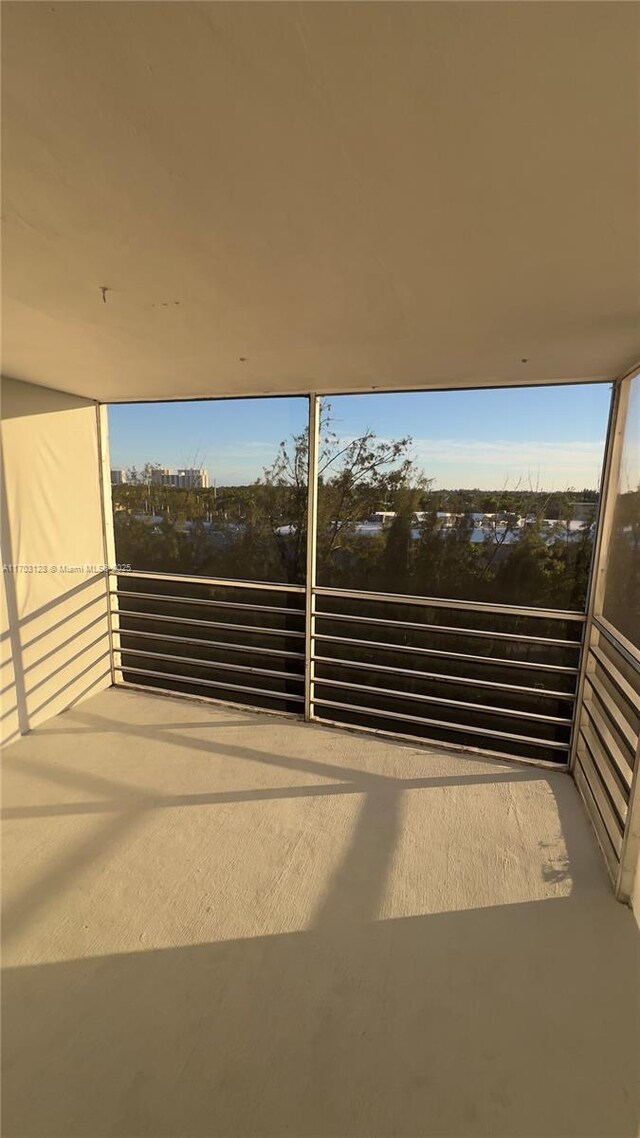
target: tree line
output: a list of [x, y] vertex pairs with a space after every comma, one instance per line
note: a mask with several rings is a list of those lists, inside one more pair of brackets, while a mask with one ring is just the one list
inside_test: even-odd
[[[343, 439], [333, 430], [330, 407], [325, 406], [321, 427], [318, 464], [317, 582], [329, 586], [579, 609], [584, 606], [592, 547], [589, 503], [595, 516], [597, 491], [589, 489], [546, 492], [534, 486], [517, 484], [492, 491], [469, 488], [438, 490], [413, 459], [411, 436], [385, 441], [369, 430], [352, 439]], [[308, 434], [307, 429], [281, 442], [273, 463], [251, 485], [178, 489], [152, 482], [153, 464], [129, 472], [129, 482], [113, 488], [117, 557], [134, 568], [267, 581], [304, 583], [306, 558]], [[551, 517], [567, 530], [576, 500], [586, 503], [583, 528], [569, 540], [550, 540], [545, 521]], [[395, 514], [386, 528], [363, 538], [358, 526], [378, 510]], [[489, 515], [482, 541], [471, 542], [472, 513]], [[442, 512], [456, 516], [443, 534]]]

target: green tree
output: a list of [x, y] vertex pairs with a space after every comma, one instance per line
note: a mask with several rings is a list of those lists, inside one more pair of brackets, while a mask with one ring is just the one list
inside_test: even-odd
[[[353, 586], [369, 587], [377, 576], [377, 562], [385, 547], [384, 543], [357, 534], [357, 524], [379, 510], [395, 510], [400, 517], [404, 510], [405, 522], [399, 522], [392, 541], [396, 541], [402, 525], [406, 528], [407, 511], [415, 509], [429, 482], [419, 474], [410, 452], [412, 440], [409, 436], [390, 441], [379, 439], [370, 428], [355, 438], [342, 439], [334, 429], [331, 405], [324, 403], [321, 416], [318, 468], [317, 555], [319, 581], [333, 584], [340, 582], [347, 569]], [[291, 529], [292, 557], [297, 569], [299, 579], [303, 579], [306, 548], [307, 485], [308, 474], [308, 429], [282, 442], [274, 463], [264, 471], [263, 486], [282, 492], [280, 498], [272, 497], [271, 502], [279, 501], [278, 516], [286, 516]]]

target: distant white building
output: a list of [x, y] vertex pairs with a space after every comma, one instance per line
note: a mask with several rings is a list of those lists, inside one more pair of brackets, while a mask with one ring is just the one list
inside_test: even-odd
[[495, 513], [480, 512], [476, 511], [471, 511], [468, 516], [471, 518], [473, 526], [484, 528], [493, 527], [495, 523], [496, 515]]
[[127, 483], [127, 475], [125, 470], [121, 469], [111, 469], [111, 485], [122, 485]]
[[184, 489], [204, 489], [209, 487], [209, 478], [208, 471], [203, 468], [188, 468], [173, 470], [166, 468], [157, 468], [152, 471], [151, 479], [154, 484]]

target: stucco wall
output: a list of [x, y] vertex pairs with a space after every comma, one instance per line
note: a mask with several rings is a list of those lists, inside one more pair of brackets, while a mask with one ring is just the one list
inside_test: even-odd
[[110, 683], [106, 578], [100, 567], [105, 564], [100, 481], [97, 412], [94, 402], [15, 380], [2, 379], [2, 543], [3, 583], [1, 609], [2, 668], [0, 682], [2, 706], [2, 739], [6, 742]]

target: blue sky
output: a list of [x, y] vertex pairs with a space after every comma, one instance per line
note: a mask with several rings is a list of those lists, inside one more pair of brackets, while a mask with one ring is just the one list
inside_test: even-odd
[[[382, 394], [331, 397], [336, 434], [346, 439], [370, 428], [386, 440], [411, 434], [415, 459], [437, 489], [468, 487], [488, 489], [519, 485], [542, 489], [596, 487], [599, 478], [610, 397], [609, 384], [549, 387]], [[143, 466], [146, 461], [169, 467], [203, 465], [219, 485], [251, 482], [274, 460], [279, 440], [304, 429], [307, 419], [307, 401], [299, 398], [116, 405], [109, 407], [111, 467]]]

